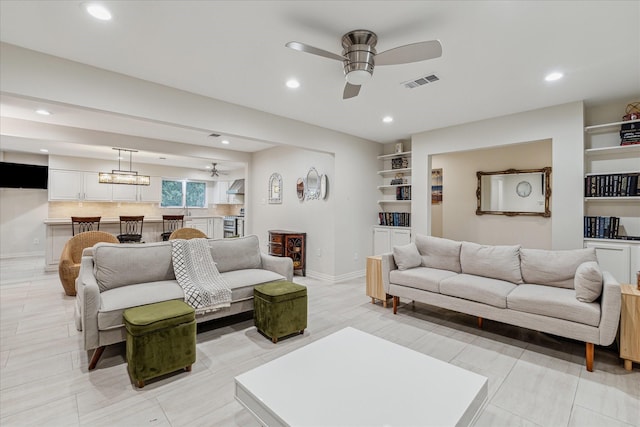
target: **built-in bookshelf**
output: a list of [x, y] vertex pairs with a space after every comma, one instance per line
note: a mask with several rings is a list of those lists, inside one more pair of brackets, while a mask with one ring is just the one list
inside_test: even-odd
[[640, 120], [624, 121], [600, 124], [585, 127], [585, 143], [584, 158], [585, 162], [584, 191], [584, 247], [595, 247], [599, 262], [604, 269], [611, 272], [619, 282], [628, 282], [640, 267], [640, 179], [640, 144], [630, 143], [628, 130], [636, 128]]
[[383, 181], [377, 188], [381, 194], [382, 198], [377, 201], [380, 207], [378, 218], [378, 225], [392, 227], [410, 227], [411, 188], [411, 151], [401, 151], [399, 152], [377, 156], [381, 164], [381, 169], [377, 172]]

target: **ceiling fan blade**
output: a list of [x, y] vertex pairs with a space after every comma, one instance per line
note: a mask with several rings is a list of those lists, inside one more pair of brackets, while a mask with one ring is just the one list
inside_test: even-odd
[[321, 49], [308, 45], [298, 42], [293, 41], [292, 42], [288, 42], [285, 46], [295, 50], [316, 55], [331, 59], [337, 60], [342, 62], [345, 58], [340, 55]]
[[359, 85], [353, 85], [349, 83], [346, 83], [343, 94], [343, 99], [349, 99], [357, 96], [359, 93], [361, 86]]
[[440, 57], [442, 54], [442, 48], [441, 43], [437, 40], [430, 40], [432, 41], [419, 42], [398, 47], [379, 53], [375, 56], [375, 65], [391, 65], [411, 63]]

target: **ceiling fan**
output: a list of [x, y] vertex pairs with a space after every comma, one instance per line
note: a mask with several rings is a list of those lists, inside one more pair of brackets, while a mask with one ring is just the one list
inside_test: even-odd
[[369, 80], [372, 76], [375, 65], [393, 65], [411, 63], [440, 57], [442, 53], [442, 46], [438, 40], [434, 40], [414, 43], [401, 46], [377, 53], [375, 49], [377, 42], [377, 35], [370, 30], [353, 30], [342, 36], [343, 55], [340, 55], [299, 42], [293, 41], [286, 43], [286, 47], [296, 50], [343, 62], [346, 83], [343, 93], [343, 99], [353, 98], [358, 95], [362, 84]]
[[211, 173], [211, 177], [216, 177], [220, 175], [225, 175], [228, 173], [221, 171], [220, 172], [217, 168], [217, 164], [219, 163], [212, 163], [212, 167], [210, 171]]

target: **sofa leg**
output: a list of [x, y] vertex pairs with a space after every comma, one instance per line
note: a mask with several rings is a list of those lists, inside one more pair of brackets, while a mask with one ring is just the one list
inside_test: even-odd
[[483, 319], [482, 317], [478, 317], [478, 328], [481, 329], [483, 328]]
[[105, 346], [101, 346], [95, 349], [88, 367], [89, 370], [94, 370], [99, 360], [105, 349]]
[[393, 296], [393, 314], [397, 314], [397, 310], [399, 302], [399, 297], [395, 296]]
[[586, 367], [587, 371], [592, 372], [593, 372], [594, 352], [594, 344], [592, 343], [587, 342], [586, 345]]

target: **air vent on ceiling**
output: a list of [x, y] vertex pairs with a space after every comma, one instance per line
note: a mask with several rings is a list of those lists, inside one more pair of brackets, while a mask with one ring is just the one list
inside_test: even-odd
[[403, 86], [407, 88], [413, 89], [424, 85], [428, 83], [432, 83], [438, 81], [439, 79], [435, 74], [431, 74], [426, 76], [425, 76], [409, 81], [402, 83]]

